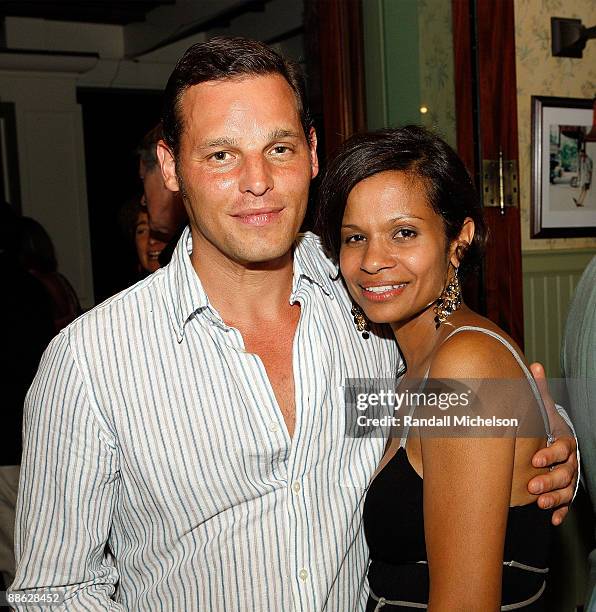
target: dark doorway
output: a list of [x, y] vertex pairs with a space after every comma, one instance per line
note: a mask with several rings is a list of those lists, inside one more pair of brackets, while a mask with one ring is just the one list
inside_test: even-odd
[[86, 172], [95, 302], [100, 302], [137, 280], [136, 255], [132, 242], [122, 230], [119, 221], [119, 211], [128, 200], [141, 195], [142, 187], [138, 177], [138, 163], [135, 150], [144, 134], [159, 121], [162, 102], [162, 92], [153, 90], [78, 88], [77, 101], [82, 107], [85, 148]]

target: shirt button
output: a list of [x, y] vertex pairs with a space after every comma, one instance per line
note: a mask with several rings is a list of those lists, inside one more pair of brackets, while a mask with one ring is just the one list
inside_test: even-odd
[[299, 578], [303, 581], [306, 581], [308, 577], [308, 571], [305, 569], [301, 569], [298, 574]]
[[294, 482], [292, 486], [293, 491], [296, 493], [297, 493], [301, 490], [301, 486], [299, 482]]
[[278, 424], [274, 422], [271, 422], [269, 426], [269, 430], [272, 432], [277, 432], [279, 428]]

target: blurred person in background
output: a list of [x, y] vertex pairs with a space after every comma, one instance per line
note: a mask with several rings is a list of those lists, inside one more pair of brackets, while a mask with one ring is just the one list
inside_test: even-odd
[[59, 272], [53, 244], [48, 234], [41, 224], [29, 217], [22, 217], [19, 221], [19, 259], [22, 267], [35, 277], [43, 284], [51, 299], [55, 333], [57, 333], [81, 314], [82, 310], [76, 293], [69, 281]]
[[19, 256], [19, 225], [21, 220], [9, 204], [0, 201], [0, 275], [4, 284], [0, 306], [0, 319], [4, 327], [3, 341], [0, 345], [0, 370], [2, 378], [2, 397], [1, 424], [4, 437], [0, 446], [0, 574], [5, 588], [13, 581], [15, 564], [13, 543], [15, 509], [21, 458], [22, 412], [25, 395], [33, 379], [43, 352], [54, 334], [53, 310], [50, 298], [42, 283], [22, 266]]
[[167, 243], [156, 238], [151, 234], [147, 209], [141, 203], [139, 198], [135, 197], [126, 202], [120, 211], [119, 220], [123, 231], [131, 246], [133, 246], [136, 254], [136, 273], [138, 279], [156, 271], [161, 267], [159, 258]]
[[155, 239], [168, 244], [162, 251], [159, 260], [162, 267], [170, 261], [175, 247], [182, 232], [188, 222], [188, 217], [180, 193], [175, 193], [167, 189], [163, 180], [156, 153], [157, 142], [163, 138], [162, 127], [160, 122], [146, 134], [137, 149], [139, 157], [139, 175], [142, 182], [144, 191], [141, 203], [147, 207], [151, 235]]
[[[582, 467], [582, 480], [590, 497], [593, 511], [596, 511], [596, 256], [588, 265], [579, 281], [570, 305], [562, 346], [561, 357], [562, 370], [566, 378], [569, 396], [569, 413], [573, 420], [583, 454]], [[591, 612], [596, 611], [596, 548], [590, 552], [590, 574], [586, 598], [587, 610]]]

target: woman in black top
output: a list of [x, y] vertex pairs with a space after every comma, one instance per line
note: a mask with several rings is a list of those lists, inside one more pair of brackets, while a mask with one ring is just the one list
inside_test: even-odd
[[[431, 435], [432, 428], [415, 427], [392, 433], [384, 456], [367, 493], [364, 511], [364, 526], [371, 553], [369, 611], [428, 609], [434, 611], [542, 610], [550, 520], [550, 514], [539, 509], [526, 487], [530, 478], [545, 471], [532, 467], [532, 455], [551, 441], [548, 421], [534, 382], [516, 345], [501, 329], [462, 304], [458, 278], [479, 259], [485, 236], [481, 210], [473, 184], [462, 162], [447, 144], [422, 128], [409, 127], [356, 136], [349, 140], [329, 169], [321, 187], [318, 230], [330, 254], [339, 260], [342, 276], [354, 300], [356, 324], [366, 335], [368, 322], [391, 324], [408, 369], [400, 385], [423, 391], [431, 380], [489, 380], [473, 407], [474, 414], [489, 417], [530, 415], [534, 424], [522, 438], [518, 429], [492, 430], [491, 437], [474, 437], [472, 425], [459, 430], [459, 435]], [[412, 405], [409, 416], [418, 415]]]

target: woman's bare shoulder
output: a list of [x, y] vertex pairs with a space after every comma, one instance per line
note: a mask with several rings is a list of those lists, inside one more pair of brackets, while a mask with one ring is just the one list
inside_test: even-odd
[[[517, 378], [524, 377], [525, 373], [508, 347], [496, 338], [482, 331], [474, 330], [463, 330], [456, 333], [452, 333], [442, 342], [433, 355], [429, 376], [437, 378]], [[453, 320], [453, 331], [462, 327], [470, 326], [480, 328], [497, 334], [509, 343], [524, 362], [524, 355], [512, 338], [491, 321], [468, 310], [468, 313]]]

